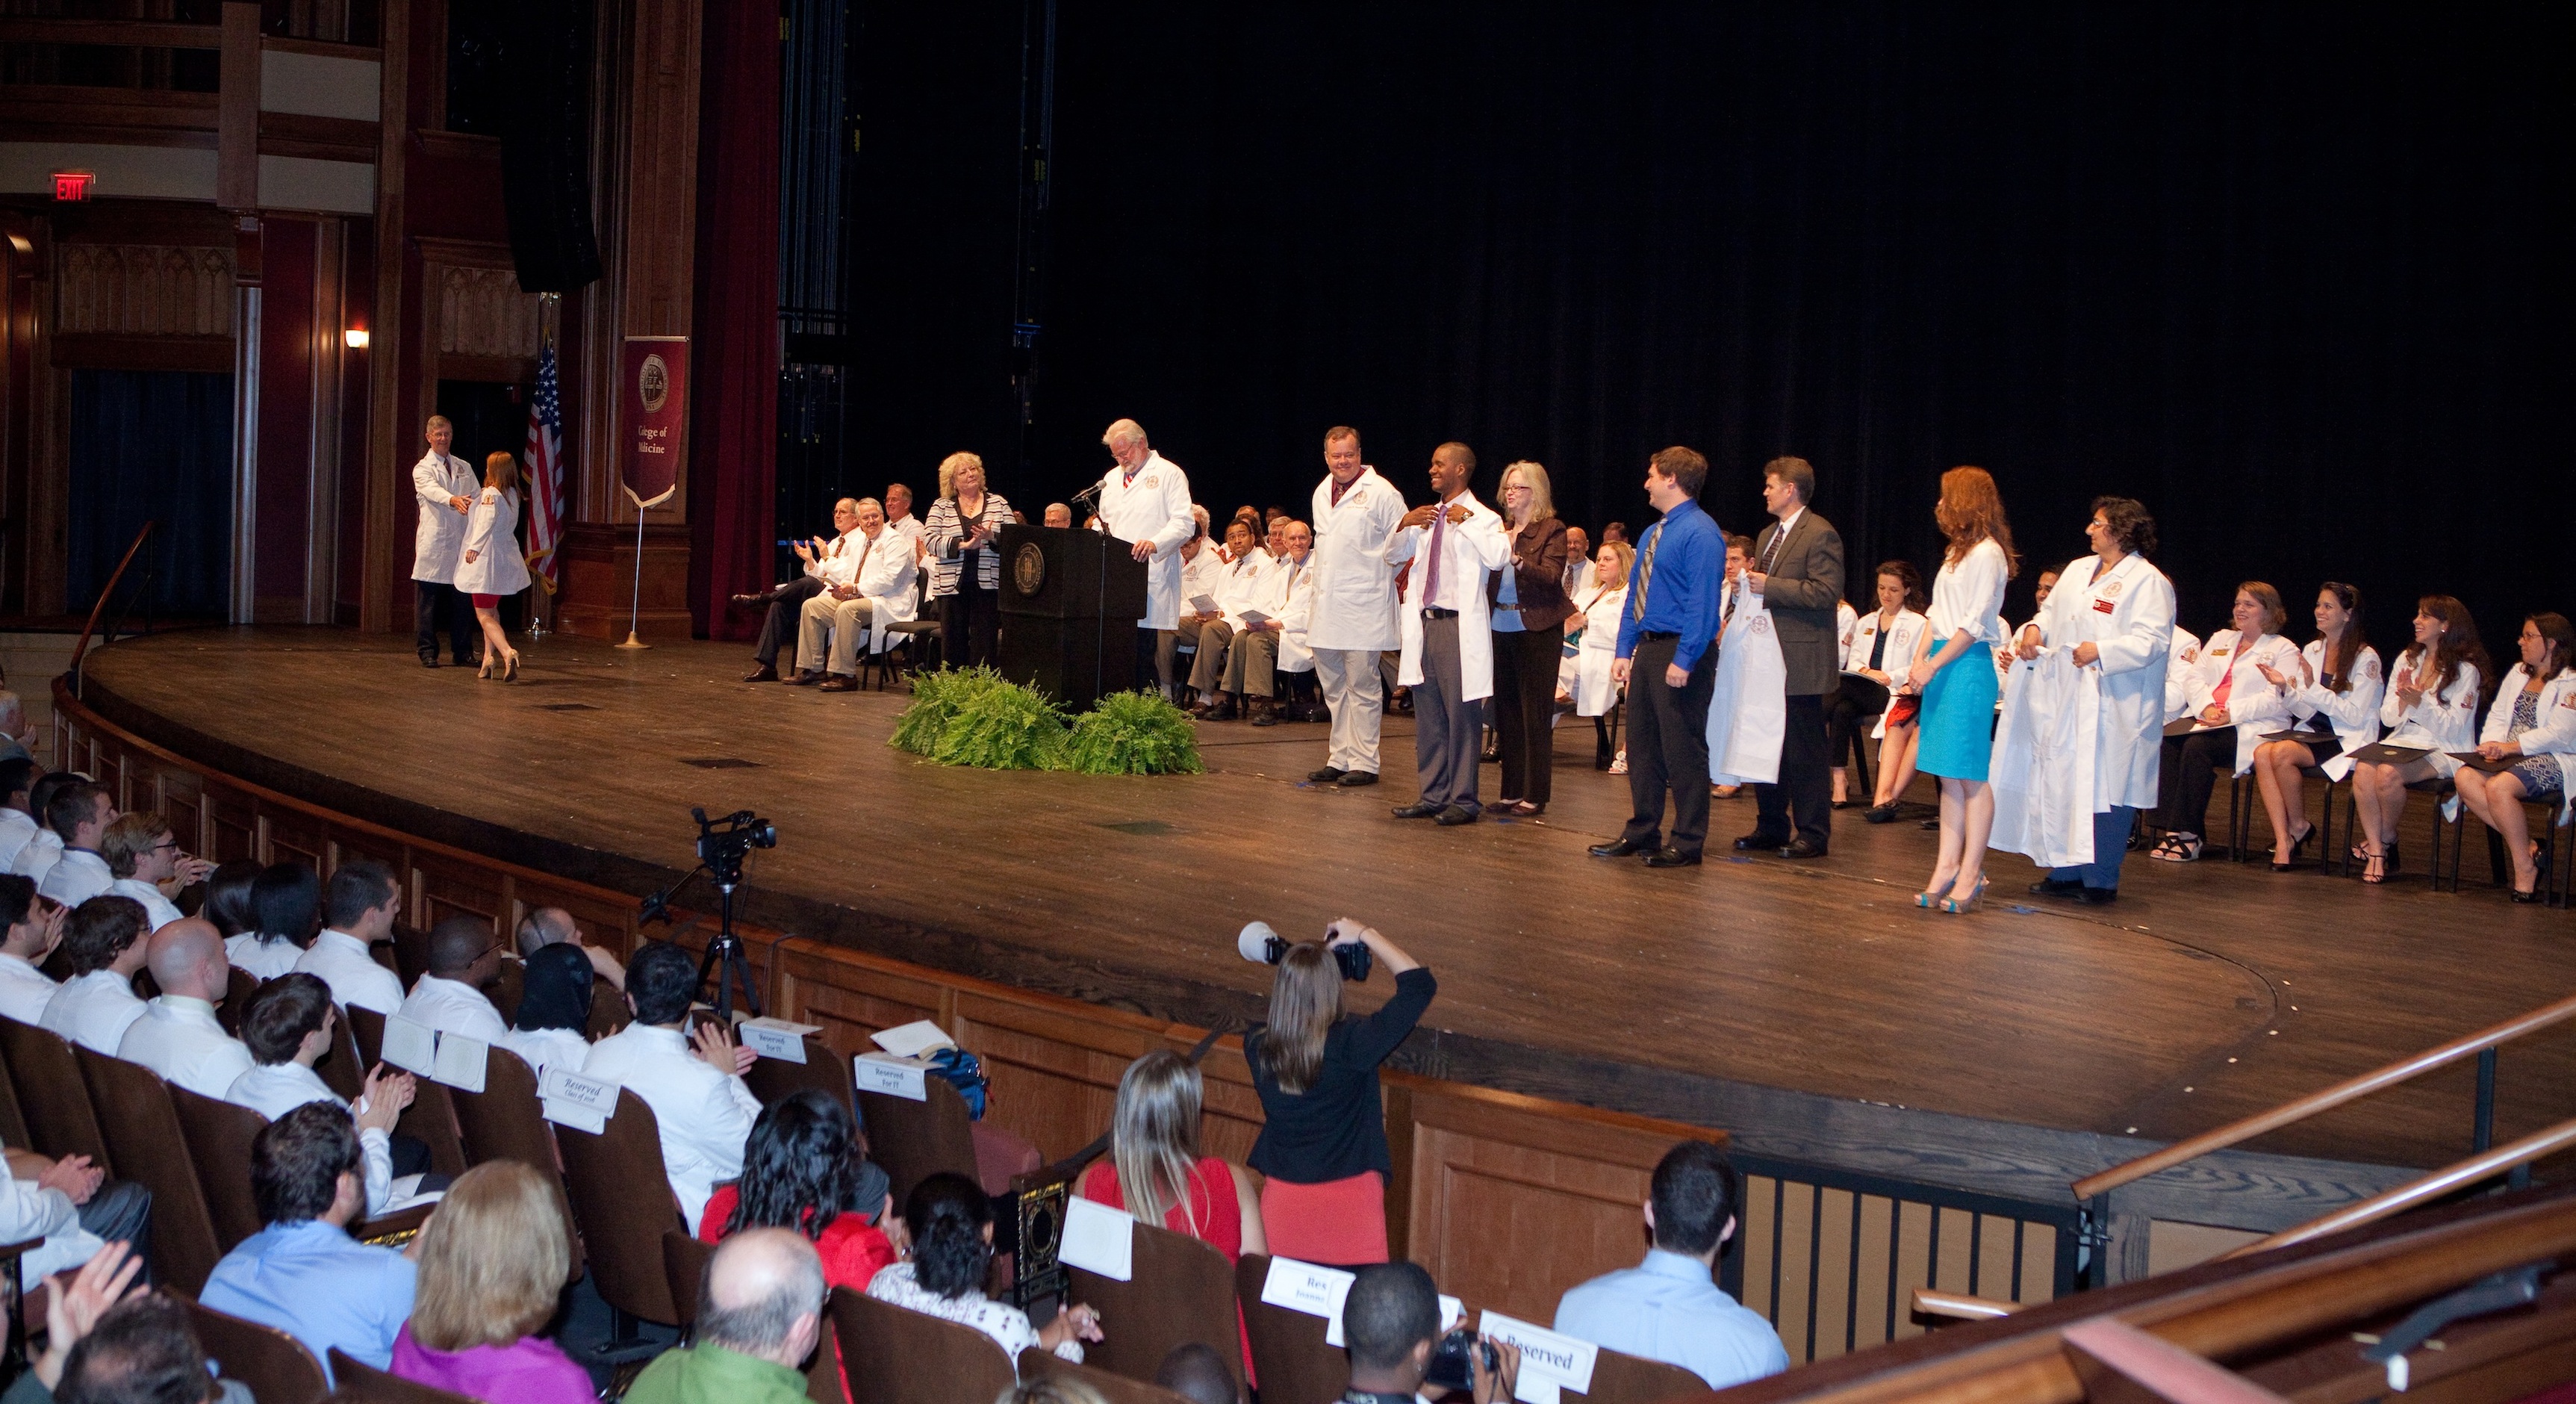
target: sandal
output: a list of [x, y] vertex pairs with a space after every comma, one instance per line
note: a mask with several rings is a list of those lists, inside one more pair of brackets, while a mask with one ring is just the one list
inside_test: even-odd
[[2177, 834], [2170, 834], [2152, 850], [2149, 857], [2161, 861], [2182, 863], [2198, 861], [2204, 844], [2199, 837]]
[[2361, 881], [2371, 885], [2383, 885], [2394, 870], [2389, 860], [2391, 855], [2385, 852], [2379, 853], [2364, 852], [2365, 868]]
[[2277, 849], [2270, 865], [2273, 872], [2282, 873], [2291, 872], [2299, 861], [2305, 845], [2316, 834], [2316, 825], [2310, 824], [2307, 829], [2294, 837], [2286, 858], [2281, 857]]

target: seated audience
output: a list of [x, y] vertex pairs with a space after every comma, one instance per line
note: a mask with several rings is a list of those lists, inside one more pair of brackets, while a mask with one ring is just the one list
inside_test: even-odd
[[[50, 1404], [55, 1390], [61, 1387], [73, 1350], [120, 1304], [147, 1296], [148, 1287], [135, 1281], [145, 1260], [122, 1243], [110, 1244], [67, 1274], [52, 1277], [43, 1284], [50, 1288], [45, 1315], [45, 1351], [26, 1362], [24, 1371], [0, 1396], [0, 1404]], [[157, 1396], [151, 1404], [163, 1404]]]
[[2164, 738], [2160, 788], [2164, 803], [2160, 822], [2167, 834], [2149, 856], [2164, 862], [2192, 862], [2201, 857], [2208, 806], [2219, 767], [2241, 775], [2250, 769], [2264, 733], [2278, 728], [2286, 713], [2284, 694], [2270, 679], [2299, 664], [2300, 652], [2278, 633], [2288, 617], [2278, 592], [2266, 582], [2248, 581], [2240, 585], [2233, 600], [2232, 627], [2212, 634], [2185, 675], [2186, 699], [2198, 727], [2184, 736]]
[[424, 1385], [496, 1404], [591, 1404], [598, 1394], [587, 1371], [538, 1333], [554, 1317], [571, 1269], [571, 1241], [554, 1190], [536, 1169], [516, 1161], [496, 1160], [477, 1165], [456, 1179], [417, 1237], [417, 1278], [412, 1313], [393, 1344], [390, 1373]]
[[521, 921], [517, 931], [518, 950], [523, 959], [532, 958], [540, 948], [562, 943], [583, 952], [598, 977], [614, 988], [623, 990], [625, 976], [623, 964], [607, 950], [585, 943], [573, 917], [561, 908], [545, 907], [531, 910]]
[[113, 1242], [146, 1243], [152, 1195], [140, 1183], [110, 1182], [85, 1154], [54, 1159], [15, 1146], [6, 1149], [7, 1177], [0, 1181], [0, 1242], [41, 1241], [20, 1258], [17, 1280], [31, 1285], [50, 1274], [78, 1267]]
[[205, 860], [182, 854], [168, 822], [156, 813], [138, 812], [121, 815], [104, 833], [100, 851], [114, 877], [107, 891], [132, 898], [145, 907], [150, 930], [155, 931], [182, 916], [171, 899], [184, 888], [207, 878], [214, 866]]
[[[1408, 1036], [1436, 994], [1436, 979], [1393, 942], [1373, 929], [1344, 917], [1331, 925], [1329, 942], [1299, 942], [1278, 965], [1265, 1023], [1245, 1035], [1245, 1054], [1267, 1118], [1248, 1160], [1264, 1177], [1259, 1216], [1271, 1254], [1312, 1262], [1348, 1264], [1385, 1261], [1387, 1252], [1382, 1189], [1392, 1170], [1377, 1070]], [[1395, 993], [1377, 1012], [1364, 1018], [1342, 1018], [1342, 979], [1328, 947], [1363, 942], [1395, 980]]]
[[626, 997], [636, 1022], [591, 1046], [581, 1070], [588, 1074], [615, 1080], [649, 1105], [655, 1113], [666, 1172], [684, 1225], [700, 1223], [714, 1183], [740, 1177], [745, 1140], [762, 1108], [739, 1077], [756, 1055], [735, 1046], [728, 1032], [710, 1022], [689, 1034], [689, 1013], [698, 982], [697, 959], [679, 946], [656, 941], [642, 946], [629, 967]]
[[235, 1081], [255, 1065], [247, 1048], [222, 1028], [215, 1010], [227, 992], [229, 971], [221, 939], [211, 921], [184, 917], [161, 927], [147, 941], [147, 965], [160, 992], [122, 1036], [118, 1056], [149, 1068], [166, 1081], [208, 1098], [224, 1100]]
[[510, 1029], [484, 991], [498, 977], [502, 958], [501, 944], [490, 923], [475, 917], [461, 916], [444, 919], [429, 932], [428, 967], [397, 1011], [401, 1016], [444, 1033], [454, 1033], [492, 1045], [505, 1043]]
[[[1350, 1379], [1344, 1400], [1368, 1400], [1375, 1404], [1416, 1399], [1443, 1331], [1439, 1293], [1429, 1273], [1417, 1264], [1399, 1260], [1360, 1267], [1345, 1297], [1342, 1321]], [[1470, 1351], [1474, 1404], [1503, 1404], [1514, 1396], [1520, 1360], [1519, 1348], [1491, 1337], [1479, 1337], [1498, 1356], [1495, 1368], [1488, 1369], [1482, 1352]]]
[[544, 1067], [557, 1064], [577, 1072], [583, 1065], [591, 1049], [587, 1034], [597, 975], [585, 949], [565, 943], [540, 947], [525, 962], [522, 993], [514, 1024], [500, 1043], [522, 1058], [541, 1078]]
[[32, 760], [24, 757], [14, 757], [0, 761], [0, 875], [5, 875], [6, 870], [43, 826], [32, 811], [31, 792], [40, 774]]
[[[780, 1228], [800, 1233], [816, 1245], [828, 1285], [864, 1292], [876, 1273], [896, 1260], [899, 1251], [880, 1226], [890, 1221], [893, 1207], [887, 1173], [864, 1158], [854, 1113], [844, 1100], [808, 1087], [763, 1110], [746, 1147], [742, 1180], [716, 1189], [697, 1228], [697, 1237], [711, 1243], [747, 1229]], [[842, 1366], [845, 1395], [847, 1390], [846, 1364]]]
[[379, 1369], [389, 1365], [393, 1346], [415, 1303], [415, 1265], [399, 1251], [358, 1243], [345, 1231], [362, 1216], [366, 1201], [359, 1136], [348, 1114], [336, 1106], [307, 1102], [263, 1128], [253, 1143], [250, 1174], [264, 1229], [239, 1243], [215, 1266], [199, 1298], [204, 1306], [284, 1331], [304, 1344], [328, 1374], [332, 1348]]
[[61, 941], [66, 910], [37, 894], [35, 881], [13, 874], [0, 874], [0, 926], [5, 926], [5, 937], [0, 937], [0, 1015], [31, 1025], [40, 1024], [46, 1006], [60, 986], [41, 970]]
[[[1845, 745], [1860, 719], [1876, 714], [1879, 719], [1871, 734], [1878, 745], [1873, 799], [1863, 819], [1876, 825], [1894, 821], [1899, 804], [1915, 775], [1921, 695], [1906, 679], [1913, 662], [1930, 651], [1930, 627], [1923, 611], [1926, 601], [1920, 574], [1909, 561], [1885, 561], [1875, 573], [1876, 610], [1859, 618], [1842, 669], [1841, 708], [1850, 714], [1841, 724]], [[1846, 753], [1841, 748], [1831, 752], [1838, 760]]]
[[218, 1378], [193, 1330], [187, 1307], [173, 1295], [137, 1288], [124, 1293], [136, 1262], [111, 1263], [103, 1254], [100, 1275], [85, 1269], [71, 1284], [56, 1284], [66, 1295], [62, 1308], [48, 1311], [48, 1351], [4, 1397], [11, 1404], [58, 1399], [63, 1404], [253, 1404], [251, 1392], [238, 1380]]
[[1236, 714], [1236, 699], [1248, 693], [1266, 699], [1270, 696], [1276, 657], [1274, 628], [1252, 629], [1244, 616], [1246, 611], [1271, 612], [1268, 592], [1272, 563], [1268, 553], [1259, 546], [1260, 532], [1251, 522], [1239, 516], [1227, 529], [1228, 559], [1213, 599], [1219, 607], [1217, 620], [1201, 623], [1195, 638], [1197, 649], [1189, 681], [1202, 698], [1194, 713], [1207, 720], [1232, 720]]
[[399, 1009], [405, 996], [398, 975], [375, 961], [368, 947], [379, 940], [389, 940], [402, 904], [402, 892], [389, 871], [378, 863], [360, 862], [341, 865], [332, 875], [325, 896], [324, 915], [329, 925], [315, 935], [293, 965], [295, 971], [318, 975], [330, 986], [334, 999], [343, 1006], [363, 1008], [389, 1016]]
[[107, 892], [115, 877], [99, 850], [108, 827], [120, 816], [108, 791], [98, 784], [82, 782], [55, 789], [46, 810], [47, 823], [63, 842], [60, 856], [38, 881], [40, 892], [70, 907]]
[[238, 859], [218, 864], [207, 874], [205, 902], [198, 913], [214, 923], [228, 943], [227, 954], [231, 957], [230, 942], [236, 935], [257, 932], [258, 920], [253, 900], [253, 888], [263, 866], [250, 860]]
[[250, 888], [251, 924], [227, 939], [227, 953], [231, 963], [265, 982], [294, 971], [321, 928], [322, 884], [312, 868], [301, 863], [279, 863], [258, 871]]
[[71, 976], [48, 1002], [40, 1023], [48, 1030], [99, 1053], [114, 1057], [128, 1028], [144, 1013], [144, 1002], [135, 995], [131, 980], [147, 959], [143, 907], [126, 897], [94, 896], [74, 907], [65, 921], [62, 949]]
[[1790, 1362], [1777, 1333], [1763, 1316], [1744, 1307], [1715, 1284], [1715, 1261], [1738, 1229], [1739, 1182], [1731, 1162], [1716, 1146], [1686, 1141], [1667, 1152], [1655, 1169], [1643, 1215], [1653, 1245], [1639, 1267], [1611, 1272], [1569, 1289], [1559, 1303], [1553, 1329], [1623, 1353], [1679, 1365], [1700, 1376], [1714, 1390], [1784, 1371]]
[[903, 1216], [910, 1238], [910, 1256], [877, 1272], [866, 1290], [868, 1296], [974, 1328], [995, 1341], [1015, 1366], [1021, 1351], [1034, 1345], [1077, 1363], [1083, 1358], [1082, 1341], [1103, 1339], [1096, 1312], [1086, 1304], [1073, 1304], [1041, 1330], [1034, 1328], [1023, 1309], [987, 1297], [983, 1291], [992, 1256], [992, 1204], [980, 1185], [960, 1174], [943, 1172], [924, 1177], [907, 1198]]
[[2356, 854], [2365, 861], [2364, 883], [2381, 884], [2400, 870], [2396, 839], [2411, 783], [2451, 776], [2461, 767], [2449, 753], [2473, 749], [2478, 707], [2490, 664], [2471, 615], [2455, 597], [2423, 596], [2412, 622], [2413, 640], [2391, 671], [2380, 718], [2389, 745], [2424, 749], [2425, 755], [2403, 764], [2358, 763], [2353, 772], [2352, 795], [2361, 832]]
[[890, 639], [889, 626], [913, 619], [917, 601], [917, 563], [910, 539], [888, 527], [881, 506], [872, 497], [858, 501], [858, 528], [849, 545], [857, 554], [851, 579], [831, 585], [801, 606], [795, 682], [818, 683], [822, 691], [856, 691], [860, 653], [881, 654]]
[[[293, 973], [262, 985], [249, 1000], [242, 1016], [242, 1039], [255, 1064], [225, 1092], [225, 1100], [251, 1109], [274, 1122], [307, 1103], [320, 1102], [347, 1113], [352, 1110], [313, 1069], [333, 1048], [334, 1022], [339, 1016], [328, 989], [316, 975]], [[405, 1136], [403, 1163], [398, 1166], [392, 1129], [417, 1092], [413, 1075], [380, 1065], [367, 1077], [354, 1121], [361, 1150], [367, 1213], [380, 1213], [391, 1201], [395, 1176], [427, 1170], [427, 1146]]]
[[833, 508], [834, 537], [829, 540], [819, 537], [794, 543], [793, 550], [803, 564], [798, 579], [757, 594], [737, 594], [731, 597], [735, 605], [764, 605], [766, 609], [754, 656], [755, 668], [742, 679], [746, 682], [778, 682], [777, 652], [796, 636], [799, 611], [804, 603], [834, 584], [848, 584], [854, 573], [858, 554], [855, 538], [859, 509], [854, 499], [842, 498]]
[[693, 1346], [665, 1351], [640, 1373], [622, 1397], [625, 1404], [804, 1404], [808, 1390], [802, 1368], [820, 1341], [829, 1289], [813, 1245], [797, 1233], [775, 1228], [741, 1232], [719, 1245], [708, 1261], [701, 1286]]
[[1169, 1049], [1157, 1049], [1132, 1062], [1122, 1076], [1117, 1093], [1110, 1155], [1090, 1165], [1077, 1184], [1080, 1197], [1131, 1213], [1146, 1222], [1197, 1238], [1219, 1249], [1233, 1263], [1243, 1252], [1267, 1253], [1257, 1193], [1248, 1171], [1225, 1160], [1201, 1155], [1199, 1145], [1203, 1086], [1200, 1070]]
[[63, 837], [50, 826], [51, 798], [63, 787], [88, 783], [87, 777], [78, 772], [50, 772], [38, 778], [29, 790], [30, 811], [37, 824], [36, 831], [11, 862], [10, 873], [31, 877], [40, 883], [59, 860], [64, 848]]
[[1196, 1404], [1244, 1404], [1244, 1395], [1220, 1354], [1203, 1342], [1191, 1341], [1175, 1347], [1158, 1366], [1154, 1383]]
[[2491, 773], [2464, 766], [2454, 776], [2461, 799], [2502, 840], [2512, 864], [2511, 898], [2519, 904], [2539, 901], [2549, 851], [2530, 837], [2524, 801], [2553, 801], [2561, 823], [2566, 819], [2571, 773], [2576, 773], [2576, 665], [2576, 632], [2562, 614], [2542, 613], [2526, 617], [2518, 640], [2519, 660], [2506, 674], [2483, 729], [2477, 752], [2490, 762], [2514, 759], [2512, 768]]
[[1069, 529], [1074, 525], [1072, 511], [1069, 504], [1061, 502], [1047, 504], [1043, 510], [1042, 525], [1049, 528]]
[[2352, 769], [2351, 753], [2376, 740], [2384, 683], [2380, 657], [2363, 640], [2361, 592], [2349, 584], [2328, 581], [2321, 589], [2313, 610], [2319, 636], [2302, 650], [2296, 669], [2259, 665], [2279, 696], [2277, 721], [2305, 734], [2305, 739], [2263, 741], [2254, 752], [2253, 768], [2274, 835], [2272, 871], [2288, 872], [2316, 827], [2305, 820], [2303, 770], [2315, 766], [2331, 780], [2341, 780]]

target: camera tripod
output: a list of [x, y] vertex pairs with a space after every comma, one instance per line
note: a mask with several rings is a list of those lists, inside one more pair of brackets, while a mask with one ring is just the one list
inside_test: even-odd
[[730, 879], [720, 876], [717, 882], [720, 893], [720, 930], [710, 939], [701, 962], [697, 988], [704, 992], [711, 976], [714, 980], [713, 1005], [719, 1018], [730, 1028], [732, 1020], [732, 991], [738, 984], [743, 1004], [754, 1018], [762, 1013], [743, 942], [733, 928], [734, 893], [740, 879], [736, 873]]

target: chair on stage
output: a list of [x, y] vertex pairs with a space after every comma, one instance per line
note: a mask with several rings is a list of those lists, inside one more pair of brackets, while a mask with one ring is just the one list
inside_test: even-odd
[[672, 1229], [688, 1231], [670, 1194], [654, 1112], [630, 1090], [620, 1089], [616, 1110], [599, 1134], [559, 1125], [555, 1139], [562, 1156], [563, 1177], [595, 1287], [616, 1315], [617, 1344], [634, 1344], [630, 1317], [672, 1327], [683, 1323], [670, 1291], [662, 1239]]
[[209, 1358], [219, 1366], [222, 1378], [240, 1381], [260, 1404], [315, 1404], [330, 1392], [321, 1367], [303, 1344], [283, 1331], [216, 1311], [191, 1301], [188, 1305], [191, 1326]]
[[1013, 1361], [988, 1337], [973, 1328], [870, 1298], [843, 1286], [832, 1291], [829, 1301], [830, 1322], [850, 1378], [851, 1404], [990, 1404], [1016, 1383]]
[[[2561, 836], [2575, 831], [2559, 820], [2560, 807], [2554, 800], [2533, 800], [2527, 797], [2520, 801], [2524, 808], [2527, 831], [2541, 847], [2540, 859], [2550, 865], [2538, 890], [2551, 908], [2563, 907], [2576, 897], [2576, 863], [2571, 863]], [[2499, 887], [2511, 890], [2511, 864], [2500, 834], [2491, 828], [2487, 829], [2487, 846], [2493, 881]]]
[[1144, 1379], [1135, 1378], [1089, 1364], [1068, 1361], [1039, 1347], [1027, 1347], [1019, 1355], [1019, 1371], [1023, 1381], [1053, 1376], [1072, 1379], [1089, 1386], [1109, 1404], [1188, 1404], [1185, 1397]]
[[222, 1255], [211, 1214], [167, 1088], [157, 1074], [143, 1066], [78, 1048], [74, 1052], [109, 1151], [123, 1178], [142, 1185], [152, 1194], [149, 1260], [155, 1282], [194, 1298]]
[[24, 1143], [39, 1153], [58, 1159], [72, 1155], [89, 1155], [94, 1165], [114, 1175], [114, 1165], [70, 1044], [49, 1030], [0, 1017], [0, 1057], [5, 1057], [9, 1076], [28, 1138]]
[[935, 670], [940, 664], [940, 622], [935, 618], [891, 622], [883, 627], [890, 640], [884, 650], [861, 655], [860, 679], [864, 684], [873, 670], [878, 690], [883, 690], [889, 681], [907, 674]]
[[1224, 1358], [1241, 1386], [1242, 1345], [1237, 1320], [1234, 1268], [1217, 1248], [1184, 1234], [1139, 1222], [1133, 1226], [1131, 1278], [1124, 1282], [1070, 1266], [1070, 1298], [1097, 1308], [1103, 1321], [1116, 1324], [1101, 1342], [1086, 1345], [1085, 1360], [1103, 1369], [1140, 1380], [1153, 1380], [1163, 1359], [1178, 1346], [1194, 1342], [1207, 1345]]

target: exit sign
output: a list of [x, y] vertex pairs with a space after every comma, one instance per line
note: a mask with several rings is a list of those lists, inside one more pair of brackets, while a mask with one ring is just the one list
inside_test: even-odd
[[52, 171], [54, 198], [58, 201], [78, 202], [87, 200], [95, 177], [93, 172], [84, 170], [78, 171]]

